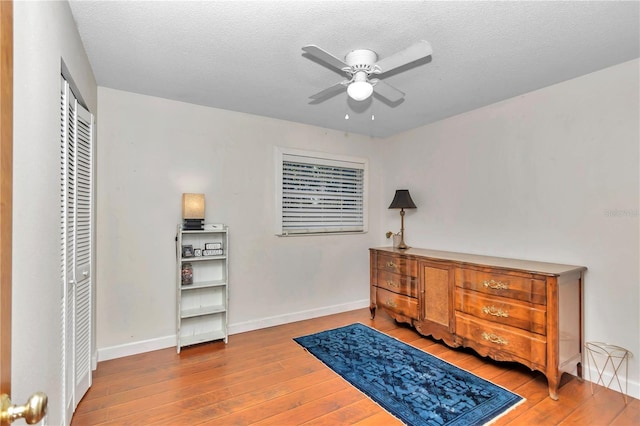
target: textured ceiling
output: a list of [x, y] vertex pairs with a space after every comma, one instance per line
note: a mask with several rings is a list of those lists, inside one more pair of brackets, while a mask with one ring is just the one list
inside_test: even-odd
[[[70, 1], [70, 5], [99, 86], [378, 137], [385, 137], [639, 57], [640, 53], [640, 1], [541, 2], [299, 1]], [[387, 74], [384, 81], [406, 93], [404, 100], [393, 105], [376, 96], [360, 103], [350, 100], [344, 91], [319, 103], [310, 103], [310, 96], [344, 79], [340, 72], [304, 54], [301, 48], [312, 43], [341, 58], [353, 49], [372, 49], [382, 59], [420, 40], [427, 40], [433, 48], [432, 56]]]

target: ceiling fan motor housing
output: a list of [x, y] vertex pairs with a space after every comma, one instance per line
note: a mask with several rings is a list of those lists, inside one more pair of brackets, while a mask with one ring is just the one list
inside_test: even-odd
[[367, 74], [371, 73], [373, 66], [377, 62], [378, 58], [376, 52], [366, 49], [359, 49], [349, 52], [345, 57], [345, 61], [352, 69], [352, 73], [356, 73], [359, 71], [363, 71], [367, 72]]

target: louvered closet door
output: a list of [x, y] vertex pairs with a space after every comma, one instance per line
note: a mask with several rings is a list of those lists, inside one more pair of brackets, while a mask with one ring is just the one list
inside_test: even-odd
[[69, 423], [74, 410], [73, 399], [74, 384], [73, 375], [74, 370], [73, 365], [73, 303], [75, 287], [73, 279], [74, 273], [75, 187], [75, 99], [71, 94], [67, 82], [62, 78], [61, 115], [62, 119], [61, 146], [61, 175], [62, 189], [61, 193], [62, 199], [61, 224], [62, 256], [62, 286], [64, 290], [61, 309], [62, 317], [63, 352], [62, 357], [62, 377], [64, 401], [62, 401], [66, 420], [65, 424]]
[[75, 151], [76, 155], [75, 174], [75, 243], [74, 252], [75, 258], [74, 333], [74, 366], [75, 374], [74, 405], [76, 406], [91, 384], [91, 298], [92, 276], [91, 272], [92, 222], [92, 142], [93, 116], [80, 105], [76, 103], [76, 136]]
[[64, 298], [62, 305], [63, 331], [63, 378], [64, 410], [68, 423], [78, 403], [91, 385], [91, 312], [92, 264], [92, 162], [93, 116], [78, 103], [69, 88], [68, 84], [63, 79], [62, 102], [62, 127], [61, 166], [63, 187], [62, 196], [62, 238]]

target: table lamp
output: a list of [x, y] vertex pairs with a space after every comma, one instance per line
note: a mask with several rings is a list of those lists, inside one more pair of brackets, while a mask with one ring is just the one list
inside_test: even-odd
[[405, 214], [404, 209], [417, 208], [410, 195], [409, 190], [405, 189], [396, 190], [394, 198], [388, 209], [400, 209], [401, 223], [401, 228], [400, 232], [401, 240], [398, 249], [405, 250], [409, 248], [404, 241], [404, 216]]
[[205, 198], [204, 194], [190, 193], [182, 193], [182, 205], [183, 229], [188, 230], [201, 230], [204, 228], [205, 212]]

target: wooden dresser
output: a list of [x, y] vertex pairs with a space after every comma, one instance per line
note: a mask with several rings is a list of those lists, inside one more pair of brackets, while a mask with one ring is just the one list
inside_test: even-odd
[[585, 267], [412, 248], [404, 250], [383, 247], [370, 249], [370, 283], [371, 317], [375, 318], [376, 308], [382, 308], [398, 321], [411, 324], [420, 334], [432, 336], [453, 347], [462, 346], [472, 348], [481, 355], [500, 361], [516, 361], [542, 373], [547, 377], [550, 397], [557, 400], [560, 377], [565, 372], [581, 376], [582, 344], [582, 284]]

